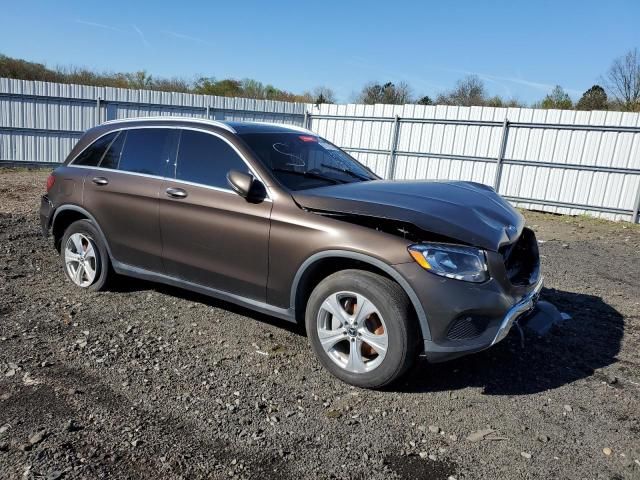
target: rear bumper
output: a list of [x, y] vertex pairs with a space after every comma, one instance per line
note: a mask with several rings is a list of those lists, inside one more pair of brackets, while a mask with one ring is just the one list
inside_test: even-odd
[[51, 223], [51, 218], [53, 214], [54, 210], [53, 205], [46, 194], [41, 197], [41, 201], [39, 213], [40, 219], [41, 229], [43, 236], [48, 237]]

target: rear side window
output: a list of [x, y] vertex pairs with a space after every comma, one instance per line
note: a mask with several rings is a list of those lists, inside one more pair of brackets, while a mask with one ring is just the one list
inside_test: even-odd
[[176, 179], [202, 184], [215, 187], [229, 189], [226, 177], [228, 172], [233, 169], [241, 171], [248, 171], [247, 166], [232, 147], [225, 141], [218, 137], [207, 133], [185, 130], [181, 133], [176, 169]]
[[167, 164], [175, 159], [176, 140], [178, 133], [176, 129], [146, 128], [144, 129], [134, 129], [126, 131], [126, 136], [117, 168], [123, 171], [133, 172], [159, 176], [163, 176], [166, 170]]
[[98, 166], [99, 163], [110, 144], [118, 134], [118, 132], [112, 132], [98, 139], [73, 160], [73, 165], [94, 166]]

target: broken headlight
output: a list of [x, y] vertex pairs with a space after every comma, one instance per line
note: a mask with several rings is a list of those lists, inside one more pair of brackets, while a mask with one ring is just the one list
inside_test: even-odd
[[485, 254], [483, 250], [472, 247], [433, 243], [423, 243], [411, 245], [408, 250], [414, 260], [425, 269], [435, 274], [449, 278], [478, 283], [486, 281], [489, 277]]

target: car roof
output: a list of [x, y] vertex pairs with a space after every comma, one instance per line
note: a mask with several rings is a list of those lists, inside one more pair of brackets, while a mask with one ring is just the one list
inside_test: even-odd
[[196, 124], [213, 126], [221, 128], [235, 134], [256, 133], [284, 133], [288, 132], [297, 133], [306, 133], [313, 134], [311, 131], [295, 125], [261, 122], [239, 122], [233, 121], [227, 122], [193, 117], [169, 116], [149, 116], [147, 117], [139, 117], [111, 120], [103, 123], [102, 125], [116, 125], [129, 123], [148, 124], [172, 124], [181, 125]]

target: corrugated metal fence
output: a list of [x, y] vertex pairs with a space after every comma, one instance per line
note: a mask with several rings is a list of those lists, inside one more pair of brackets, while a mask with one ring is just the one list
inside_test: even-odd
[[404, 105], [321, 105], [312, 109], [310, 126], [313, 130], [345, 149], [379, 174], [388, 178], [403, 179], [449, 179], [472, 180], [493, 186], [504, 196], [519, 206], [569, 214], [589, 213], [614, 219], [638, 220], [638, 209], [640, 201], [640, 113], [594, 112], [508, 108]]
[[167, 92], [72, 85], [28, 81], [0, 78], [0, 161], [36, 163], [44, 162], [59, 163], [64, 160], [75, 143], [84, 131], [104, 121], [129, 117], [159, 115], [187, 116], [220, 120], [240, 120], [273, 122], [302, 125], [307, 104]]
[[84, 130], [106, 120], [144, 115], [178, 115], [225, 120], [263, 121], [304, 125], [348, 151], [383, 177], [401, 179], [453, 179], [472, 180], [494, 186], [500, 193], [519, 206], [573, 214], [587, 213], [608, 218], [638, 221], [640, 201], [640, 113], [588, 112], [512, 108], [393, 105], [316, 105], [189, 94], [68, 85], [0, 79], [0, 161], [61, 163]]

